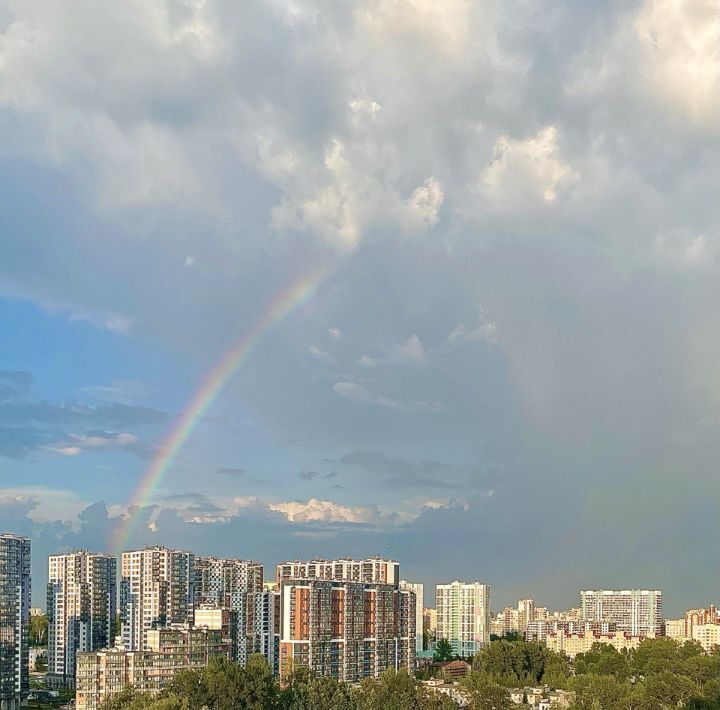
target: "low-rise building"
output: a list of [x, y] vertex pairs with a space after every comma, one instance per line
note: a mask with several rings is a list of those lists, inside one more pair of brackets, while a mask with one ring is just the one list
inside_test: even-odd
[[686, 618], [680, 618], [678, 619], [665, 619], [663, 626], [665, 636], [676, 640], [680, 642], [684, 642], [690, 638], [686, 633]]
[[448, 681], [438, 678], [432, 678], [431, 680], [421, 681], [422, 686], [428, 693], [447, 696], [451, 699], [461, 708], [467, 707], [470, 702], [469, 696], [466, 690], [462, 688], [457, 681]]
[[147, 650], [130, 651], [119, 648], [77, 654], [76, 695], [76, 710], [97, 710], [108, 700], [131, 686], [142, 692], [159, 693], [169, 685], [178, 671], [205, 667], [210, 658], [217, 656], [232, 657], [232, 641], [219, 630], [192, 628], [171, 627], [146, 630]]
[[692, 631], [692, 640], [697, 641], [707, 653], [720, 647], [720, 625], [713, 623], [706, 624], [694, 624]]
[[654, 638], [654, 633], [646, 636], [634, 636], [626, 632], [618, 631], [607, 633], [601, 633], [595, 632], [588, 628], [583, 633], [567, 633], [561, 629], [555, 633], [548, 634], [544, 642], [549, 649], [558, 653], [563, 653], [572, 658], [581, 653], [585, 653], [591, 650], [593, 644], [598, 643], [611, 645], [619, 651], [624, 649], [629, 650], [637, 648], [645, 638]]

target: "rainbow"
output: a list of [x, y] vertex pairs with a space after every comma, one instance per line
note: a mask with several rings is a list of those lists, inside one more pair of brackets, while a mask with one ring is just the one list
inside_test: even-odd
[[230, 347], [205, 378], [187, 407], [179, 416], [172, 429], [163, 441], [153, 459], [141, 478], [129, 504], [127, 516], [122, 517], [112, 536], [111, 549], [119, 553], [127, 545], [141, 509], [147, 506], [168, 470], [191, 434], [236, 371], [244, 363], [265, 334], [295, 309], [310, 298], [330, 271], [327, 266], [320, 266], [276, 295], [249, 331]]

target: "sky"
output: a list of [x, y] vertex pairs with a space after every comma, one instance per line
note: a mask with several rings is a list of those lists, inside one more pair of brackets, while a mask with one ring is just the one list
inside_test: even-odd
[[[0, 529], [33, 536], [34, 603], [43, 604], [47, 554], [83, 547], [104, 552], [152, 543], [260, 560], [272, 579], [275, 563], [291, 558], [382, 555], [400, 560], [402, 577], [425, 583], [427, 605], [435, 583], [461, 579], [491, 583], [494, 610], [527, 596], [554, 609], [577, 605], [582, 588], [662, 588], [667, 615], [718, 601], [720, 359], [720, 14], [715, 0], [554, 1], [502, 0], [315, 0], [64, 2], [2, 0], [0, 12]], [[229, 349], [255, 332], [253, 346], [201, 412], [176, 455], [163, 461], [164, 444]], [[313, 287], [264, 322], [284, 292], [305, 281]], [[159, 461], [164, 472], [146, 496], [136, 495], [146, 474]]]

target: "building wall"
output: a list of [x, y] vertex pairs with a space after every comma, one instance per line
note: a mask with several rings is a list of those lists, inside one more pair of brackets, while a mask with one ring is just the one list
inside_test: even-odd
[[52, 686], [63, 685], [74, 686], [76, 653], [80, 651], [92, 651], [112, 645], [112, 633], [116, 612], [116, 590], [117, 564], [115, 556], [92, 554], [87, 551], [79, 551], [70, 554], [50, 556], [47, 598], [48, 630], [48, 683]]
[[2, 532], [0, 536], [0, 640], [3, 645], [0, 654], [0, 706], [5, 710], [14, 710], [24, 704], [27, 699], [29, 691], [29, 630], [31, 581], [30, 568], [31, 544], [29, 539]]
[[173, 624], [192, 623], [194, 599], [194, 557], [192, 553], [160, 547], [154, 547], [122, 553], [120, 595], [120, 609], [123, 645], [128, 650], [144, 650], [146, 643], [146, 632], [151, 628]]
[[645, 636], [634, 636], [628, 633], [620, 631], [609, 634], [599, 634], [589, 630], [579, 634], [566, 634], [562, 629], [556, 633], [546, 635], [545, 642], [548, 648], [558, 653], [564, 653], [572, 659], [578, 654], [590, 651], [594, 643], [609, 644], [619, 651], [625, 649], [636, 649], [645, 638], [653, 638], [655, 635]]
[[244, 666], [251, 651], [250, 646], [252, 642], [249, 637], [248, 618], [248, 603], [249, 595], [263, 591], [263, 568], [260, 563], [240, 559], [208, 557], [196, 557], [195, 562], [195, 595], [197, 603], [212, 604], [222, 608], [230, 609], [237, 613], [237, 636], [235, 642], [235, 660]]
[[388, 560], [378, 557], [373, 557], [362, 560], [356, 560], [348, 558], [333, 560], [290, 561], [278, 564], [276, 571], [278, 584], [282, 579], [311, 579], [392, 584], [397, 586], [400, 582], [399, 569], [399, 562], [392, 560]]
[[409, 582], [405, 580], [401, 580], [400, 584], [400, 588], [414, 593], [416, 598], [415, 605], [416, 610], [415, 615], [415, 625], [416, 653], [421, 653], [423, 650], [424, 602], [424, 588], [423, 584]]
[[583, 590], [581, 595], [582, 621], [605, 621], [617, 624], [618, 630], [627, 632], [634, 636], [652, 634], [659, 635], [662, 630], [662, 592], [658, 590]]
[[308, 667], [320, 675], [330, 676], [346, 682], [355, 682], [367, 677], [377, 677], [389, 668], [414, 670], [415, 648], [415, 595], [411, 592], [399, 590], [397, 585], [317, 580], [284, 580], [281, 585], [280, 675], [285, 678], [297, 666]]
[[699, 642], [705, 651], [712, 651], [720, 647], [720, 625], [713, 623], [695, 624], [692, 630], [692, 640]]
[[469, 583], [455, 581], [445, 585], [438, 585], [436, 589], [437, 639], [447, 639], [451, 643], [454, 653], [464, 657], [472, 656], [485, 644], [489, 642], [490, 628], [490, 586], [479, 582]]
[[231, 657], [231, 640], [223, 635], [220, 631], [204, 629], [163, 628], [148, 631], [146, 635], [148, 649], [141, 651], [131, 651], [116, 649], [79, 653], [77, 657], [76, 700], [78, 710], [99, 710], [104, 702], [119, 694], [130, 685], [139, 691], [156, 694], [167, 688], [178, 671], [205, 667], [210, 659], [215, 656]]

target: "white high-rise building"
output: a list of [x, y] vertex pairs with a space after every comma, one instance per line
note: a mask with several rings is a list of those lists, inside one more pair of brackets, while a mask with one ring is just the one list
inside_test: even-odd
[[517, 610], [518, 612], [518, 630], [524, 634], [527, 630], [529, 623], [535, 620], [535, 601], [532, 599], [519, 599]]
[[616, 625], [616, 630], [626, 632], [634, 636], [660, 635], [662, 628], [662, 592], [658, 590], [582, 590], [581, 595], [582, 621], [600, 621]]
[[0, 533], [0, 709], [5, 710], [17, 710], [27, 702], [29, 691], [29, 631], [31, 580], [30, 566], [31, 544], [29, 539], [7, 533]]
[[416, 598], [415, 628], [416, 640], [416, 653], [421, 653], [423, 649], [424, 606], [424, 586], [420, 583], [413, 583], [406, 580], [400, 580], [400, 588], [414, 593]]
[[194, 555], [188, 552], [168, 549], [158, 546], [122, 553], [120, 595], [120, 611], [123, 647], [127, 650], [144, 650], [147, 645], [147, 631], [154, 628], [160, 628], [173, 624], [193, 623], [194, 583]]
[[263, 568], [260, 563], [241, 559], [208, 557], [195, 557], [195, 604], [209, 604], [236, 612], [237, 618], [236, 638], [234, 640], [234, 659], [242, 665], [246, 663], [252, 643], [250, 639], [251, 631], [248, 626], [248, 613], [249, 595], [261, 592], [263, 588]]
[[464, 657], [472, 656], [485, 644], [489, 642], [490, 630], [490, 586], [479, 582], [467, 583], [456, 580], [450, 584], [436, 585], [437, 640], [446, 639], [451, 643], [454, 653]]
[[74, 686], [76, 659], [77, 652], [93, 651], [111, 646], [113, 641], [112, 634], [116, 611], [116, 592], [117, 562], [114, 556], [89, 553], [86, 549], [68, 554], [50, 556], [47, 598], [48, 632], [48, 683], [52, 686]]

